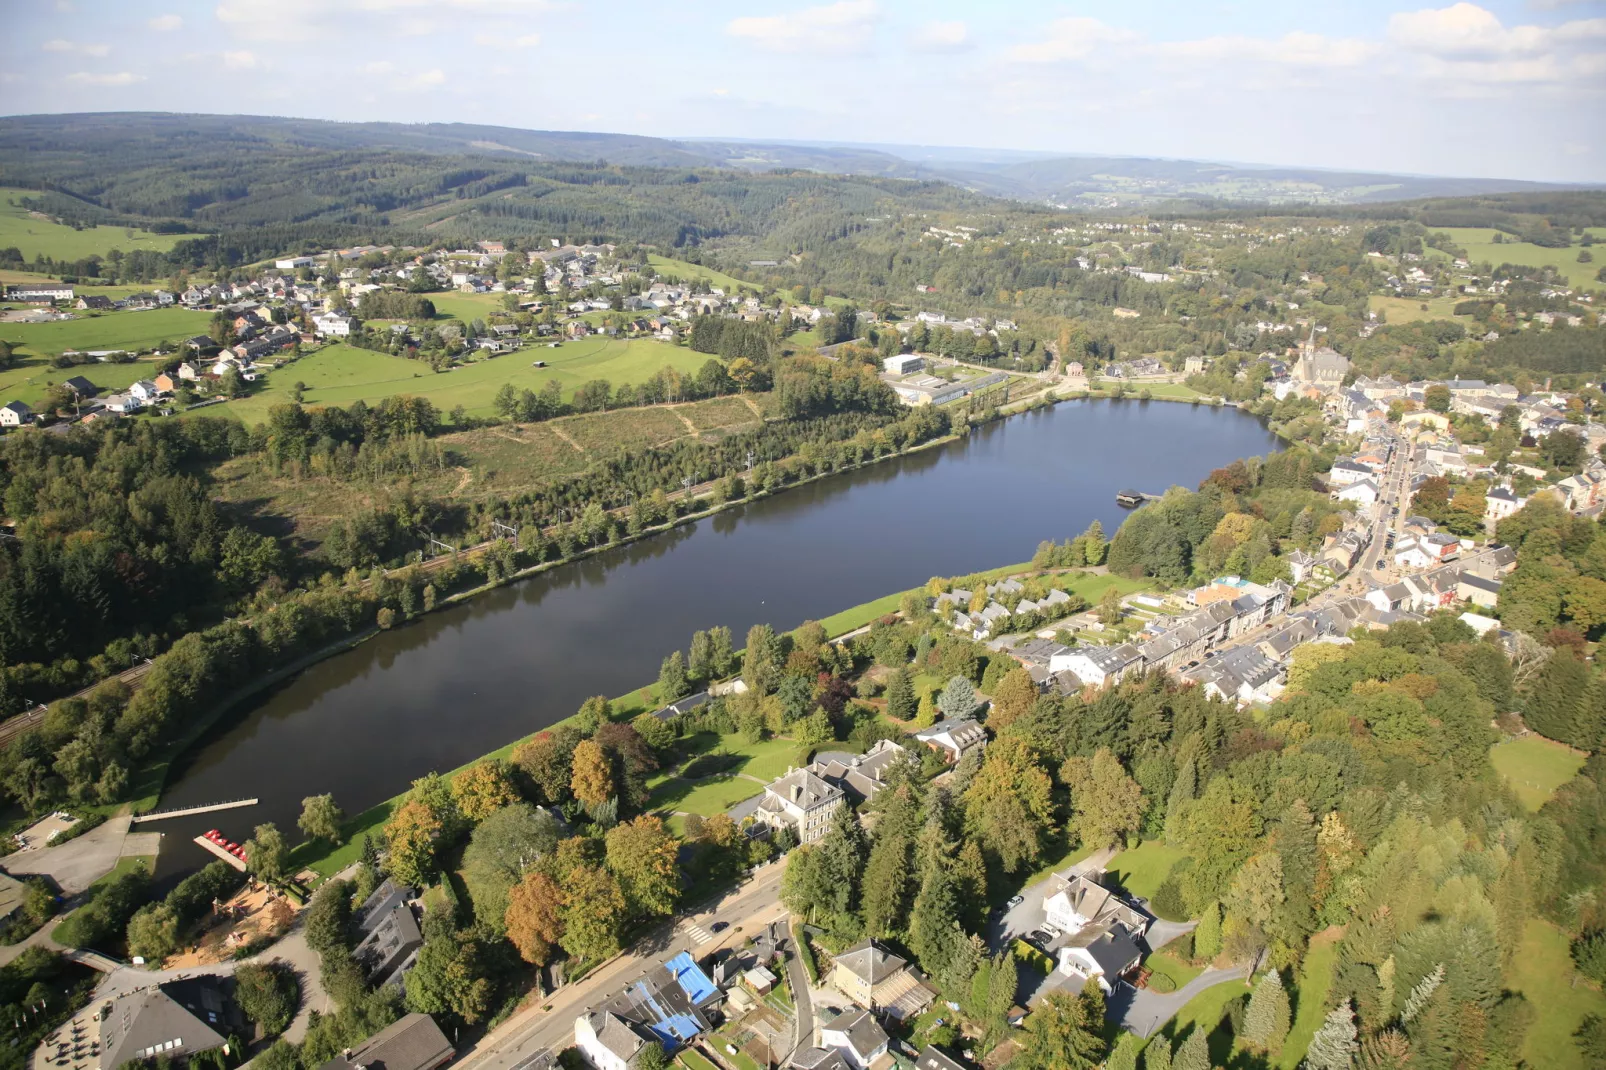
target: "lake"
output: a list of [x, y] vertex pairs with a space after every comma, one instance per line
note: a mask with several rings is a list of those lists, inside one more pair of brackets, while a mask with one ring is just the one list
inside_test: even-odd
[[165, 808], [256, 796], [262, 805], [152, 825], [165, 833], [160, 874], [192, 868], [209, 858], [188, 840], [214, 826], [241, 842], [258, 822], [273, 821], [293, 839], [303, 797], [330, 791], [349, 815], [389, 798], [429, 771], [447, 771], [574, 712], [588, 695], [616, 696], [655, 681], [661, 659], [674, 649], [687, 650], [693, 630], [726, 624], [739, 647], [750, 625], [768, 621], [780, 631], [924, 581], [1028, 560], [1041, 540], [1073, 537], [1097, 517], [1111, 536], [1125, 515], [1114, 498], [1125, 487], [1158, 494], [1174, 484], [1193, 488], [1213, 468], [1279, 447], [1261, 421], [1233, 409], [1172, 403], [1089, 399], [1067, 402], [981, 427], [966, 439], [804, 485], [505, 587], [370, 640], [310, 668], [218, 726], [177, 768], [160, 805]]

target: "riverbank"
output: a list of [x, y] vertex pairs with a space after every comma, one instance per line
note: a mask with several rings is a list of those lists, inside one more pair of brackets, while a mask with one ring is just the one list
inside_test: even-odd
[[[404, 791], [350, 818], [342, 826], [343, 843], [333, 848], [305, 842], [292, 852], [291, 864], [297, 868], [310, 868], [327, 877], [360, 859], [363, 838], [371, 835], [378, 844], [385, 824], [409, 793]], [[897, 612], [904, 594], [926, 590], [923, 585], [886, 594], [830, 615], [819, 622], [833, 641]], [[611, 699], [614, 719], [623, 722], [660, 707], [655, 681]], [[577, 715], [570, 715], [448, 770], [438, 771], [447, 780], [482, 762], [492, 760], [508, 760], [517, 749], [540, 732], [578, 721]], [[1042, 571], [1028, 561], [991, 568], [973, 575], [992, 583], [1010, 576]], [[1105, 586], [1118, 585], [1124, 589], [1130, 585], [1116, 578], [1096, 573], [1086, 573], [1091, 583], [1083, 596], [1092, 605]]]
[[[525, 567], [500, 578], [463, 589], [439, 599], [432, 609], [421, 609], [400, 628], [412, 627], [429, 615], [459, 607], [486, 594], [622, 547], [660, 537], [681, 527], [839, 475], [856, 473], [894, 459], [905, 458], [961, 441], [975, 428], [1064, 400], [1050, 390], [1000, 408], [994, 418], [976, 420], [958, 431], [854, 464], [842, 465], [801, 477], [779, 489], [715, 503], [712, 485], [689, 500], [708, 505], [632, 535], [624, 532], [613, 542], [577, 550], [568, 556]], [[158, 756], [134, 772], [131, 805], [138, 814], [156, 808], [174, 764], [243, 702], [266, 691], [323, 660], [351, 650], [382, 633], [382, 628], [371, 626], [326, 645], [227, 694], [211, 713], [192, 723], [183, 734], [160, 749]], [[458, 560], [471, 564], [483, 559], [494, 541], [459, 552]], [[386, 577], [402, 575], [418, 565], [408, 565], [382, 572]], [[888, 596], [894, 609], [902, 592]]]
[[[596, 550], [562, 568], [520, 569], [520, 583], [487, 585], [477, 570], [452, 585], [451, 604], [410, 623], [346, 639], [332, 655], [229, 712], [169, 770], [161, 806], [194, 806], [243, 795], [261, 797], [259, 808], [228, 815], [225, 829], [234, 839], [248, 838], [251, 825], [269, 821], [293, 830], [303, 797], [330, 792], [354, 815], [394, 796], [427, 771], [457, 768], [571, 715], [589, 695], [625, 693], [631, 683], [655, 681], [662, 656], [686, 648], [693, 631], [724, 624], [739, 640], [755, 622], [788, 627], [811, 618], [843, 633], [895, 607], [898, 594], [935, 576], [965, 575], [979, 562], [1021, 562], [1046, 538], [1067, 538], [1097, 519], [1111, 532], [1125, 515], [1114, 502], [1122, 486], [1192, 486], [1220, 464], [1278, 448], [1261, 423], [1218, 414], [1210, 405], [1046, 405], [1022, 419], [991, 421], [960, 437], [900, 455], [895, 465], [865, 464], [718, 509], [704, 508], [651, 538]], [[205, 860], [184, 841], [216, 824], [180, 818], [163, 875], [175, 875]], [[652, 699], [633, 691], [621, 704], [643, 709]]]

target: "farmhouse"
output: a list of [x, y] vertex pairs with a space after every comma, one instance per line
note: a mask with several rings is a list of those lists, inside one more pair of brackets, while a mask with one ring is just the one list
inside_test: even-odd
[[19, 427], [32, 422], [33, 416], [31, 408], [23, 402], [17, 401], [11, 401], [0, 407], [0, 427]]

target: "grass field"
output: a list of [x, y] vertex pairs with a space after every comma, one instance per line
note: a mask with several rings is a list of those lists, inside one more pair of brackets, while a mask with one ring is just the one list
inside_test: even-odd
[[1572, 778], [1583, 765], [1585, 758], [1563, 744], [1536, 736], [1499, 742], [1491, 750], [1491, 762], [1529, 811], [1538, 811], [1560, 786]]
[[1594, 285], [1596, 274], [1606, 260], [1606, 249], [1597, 250], [1594, 263], [1578, 264], [1577, 257], [1581, 247], [1576, 242], [1567, 248], [1547, 248], [1508, 240], [1498, 245], [1492, 241], [1495, 231], [1483, 228], [1432, 228], [1447, 232], [1455, 243], [1465, 248], [1471, 263], [1487, 262], [1496, 267], [1503, 263], [1534, 267], [1551, 266], [1561, 271], [1574, 286]]
[[1123, 851], [1113, 857], [1106, 868], [1114, 873], [1120, 885], [1132, 894], [1147, 899], [1151, 899], [1175, 864], [1184, 856], [1183, 852], [1158, 840], [1146, 840], [1134, 849]]
[[1522, 1055], [1527, 1065], [1548, 1070], [1582, 1070], [1589, 1065], [1570, 1038], [1587, 1015], [1606, 1015], [1606, 996], [1582, 979], [1574, 983], [1575, 974], [1566, 937], [1556, 927], [1535, 918], [1527, 923], [1522, 942], [1514, 955], [1506, 980], [1509, 987], [1522, 993], [1537, 1015], [1525, 1037]]
[[[1369, 310], [1380, 314], [1388, 324], [1401, 324], [1419, 320], [1450, 320], [1455, 318], [1453, 310], [1455, 304], [1464, 298], [1446, 296], [1425, 298], [1387, 297], [1374, 295], [1369, 300]], [[1470, 321], [1470, 317], [1461, 317], [1466, 321]], [[1424, 312], [1422, 305], [1428, 306]]]
[[18, 202], [36, 192], [0, 187], [0, 248], [17, 247], [29, 261], [41, 253], [56, 259], [77, 260], [94, 255], [105, 255], [115, 248], [127, 252], [137, 249], [147, 249], [166, 252], [178, 242], [197, 235], [157, 235], [144, 230], [105, 226], [80, 230], [31, 215]]
[[1173, 990], [1179, 990], [1204, 971], [1202, 967], [1181, 961], [1164, 950], [1160, 950], [1148, 956], [1144, 961], [1143, 966], [1156, 974], [1168, 977], [1173, 983]]
[[1289, 986], [1294, 1005], [1294, 1019], [1277, 1065], [1284, 1070], [1296, 1070], [1311, 1039], [1324, 1020], [1327, 1000], [1337, 959], [1338, 932], [1333, 930], [1317, 934], [1312, 938], [1309, 949], [1297, 975]]
[[[538, 391], [552, 378], [562, 383], [566, 397], [589, 380], [605, 379], [616, 385], [644, 381], [668, 365], [684, 373], [693, 373], [709, 359], [708, 355], [651, 340], [620, 340], [597, 337], [562, 344], [559, 348], [532, 347], [491, 359], [482, 359], [437, 375], [421, 362], [336, 343], [274, 371], [250, 398], [228, 404], [227, 411], [248, 423], [262, 423], [271, 407], [287, 401], [289, 388], [298, 381], [306, 384], [305, 403], [346, 406], [359, 399], [371, 403], [392, 395], [426, 396], [444, 413], [461, 404], [471, 416], [494, 416], [493, 398], [503, 384]], [[548, 367], [533, 368], [533, 360], [546, 360]]]
[[[1213, 1033], [1222, 1021], [1227, 1005], [1236, 997], [1247, 994], [1250, 990], [1240, 982], [1229, 981], [1205, 989], [1186, 1003], [1163, 1029], [1162, 1033], [1173, 1041], [1186, 1036], [1195, 1028], [1202, 1029], [1208, 1034]], [[1212, 1064], [1218, 1066], [1235, 1065], [1228, 1062], [1230, 1046], [1221, 1044], [1222, 1037], [1217, 1037], [1216, 1042], [1211, 1044]]]
[[707, 279], [710, 285], [724, 290], [728, 294], [743, 289], [759, 290], [763, 288], [756, 284], [742, 281], [708, 267], [665, 257], [650, 253], [648, 258], [650, 266], [660, 274], [677, 276], [687, 283], [699, 278]]
[[68, 349], [123, 349], [132, 351], [147, 350], [164, 340], [177, 343], [207, 330], [211, 314], [177, 308], [164, 308], [145, 311], [112, 312], [93, 315], [78, 312], [73, 320], [44, 323], [0, 323], [0, 336], [15, 347], [19, 346], [34, 354], [54, 356]]
[[102, 392], [122, 390], [137, 380], [152, 377], [160, 369], [157, 361], [147, 359], [126, 363], [94, 363], [62, 369], [53, 368], [43, 357], [28, 357], [0, 373], [0, 403], [19, 400], [37, 409], [53, 385], [73, 376], [82, 376], [100, 388]]

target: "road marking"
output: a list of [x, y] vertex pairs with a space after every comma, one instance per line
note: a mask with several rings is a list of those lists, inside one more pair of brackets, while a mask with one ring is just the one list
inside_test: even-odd
[[708, 931], [698, 924], [688, 921], [684, 926], [686, 933], [696, 946], [701, 946], [711, 941], [714, 937]]

